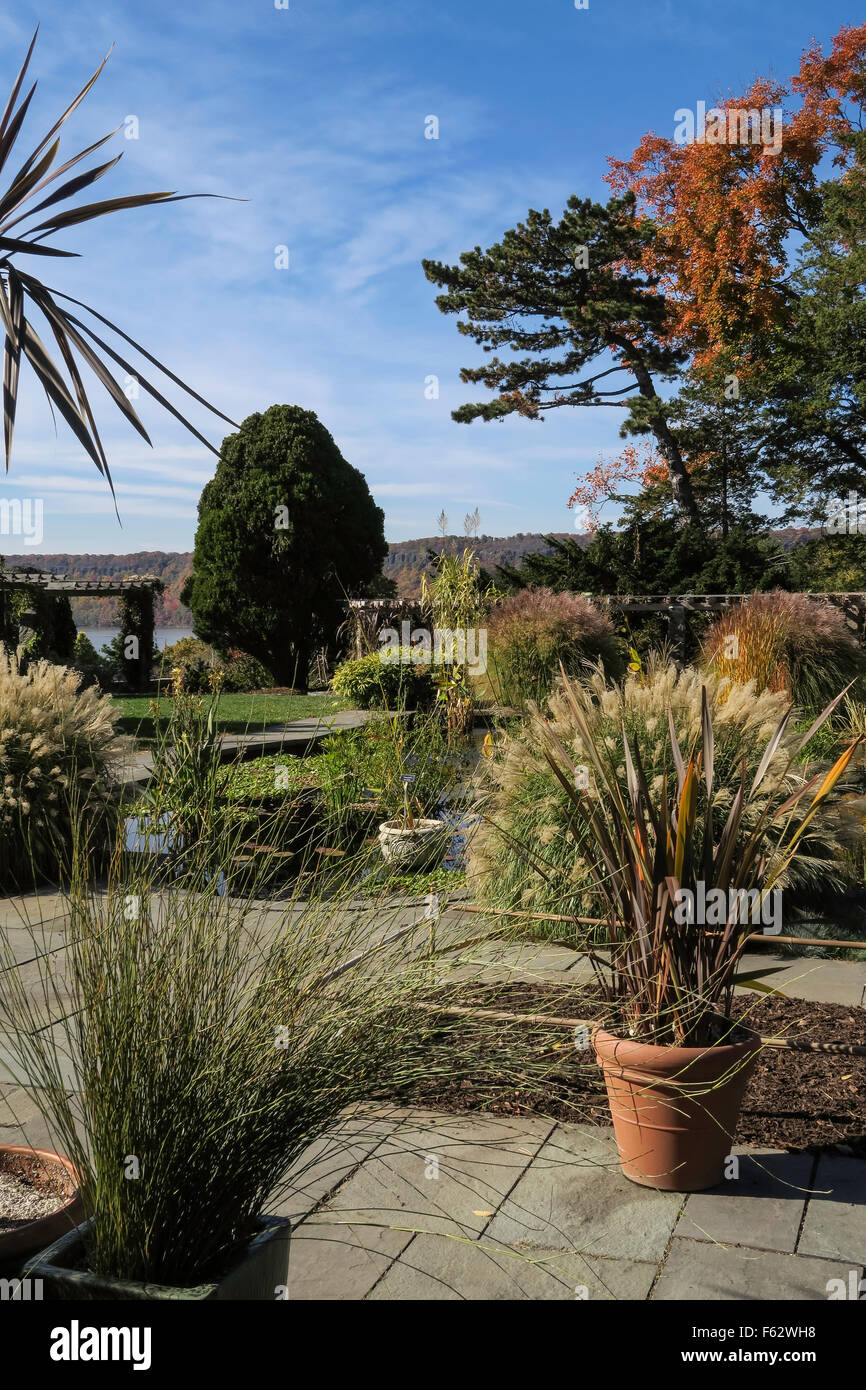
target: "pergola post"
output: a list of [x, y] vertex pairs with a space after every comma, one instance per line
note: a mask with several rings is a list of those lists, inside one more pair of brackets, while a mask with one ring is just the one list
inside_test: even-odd
[[685, 666], [686, 656], [686, 632], [685, 609], [683, 605], [673, 602], [668, 607], [668, 637], [675, 663], [680, 667]]
[[150, 681], [150, 673], [153, 660], [154, 610], [155, 589], [149, 585], [143, 584], [123, 593], [120, 600], [120, 618], [124, 673], [128, 684], [132, 690], [140, 692], [146, 689]]

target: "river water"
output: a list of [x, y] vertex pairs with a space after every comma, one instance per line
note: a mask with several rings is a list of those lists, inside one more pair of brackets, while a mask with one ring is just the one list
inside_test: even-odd
[[[155, 630], [154, 635], [155, 644], [158, 650], [163, 650], [166, 646], [171, 645], [183, 638], [194, 636], [192, 629], [186, 628], [162, 628]], [[98, 629], [81, 629], [91, 642], [98, 652], [117, 635], [120, 629], [116, 627], [107, 627]]]

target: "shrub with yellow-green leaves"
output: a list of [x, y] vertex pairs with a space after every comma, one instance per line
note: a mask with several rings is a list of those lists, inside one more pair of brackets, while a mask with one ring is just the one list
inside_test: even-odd
[[28, 887], [40, 878], [56, 876], [67, 864], [73, 816], [80, 818], [82, 828], [93, 844], [110, 830], [116, 772], [130, 742], [116, 732], [111, 699], [92, 688], [79, 689], [80, 674], [46, 661], [31, 662], [23, 675], [15, 657], [0, 649], [0, 887]]

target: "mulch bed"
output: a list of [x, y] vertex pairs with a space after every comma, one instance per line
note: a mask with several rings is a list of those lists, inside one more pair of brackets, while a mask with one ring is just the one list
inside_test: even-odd
[[[736, 1138], [742, 1144], [795, 1150], [831, 1148], [866, 1159], [866, 1058], [764, 1048], [746, 1091]], [[441, 1038], [448, 1049], [483, 1028], [488, 1056], [508, 1037], [504, 1050], [513, 1057], [516, 1026], [526, 1035], [527, 1056], [545, 1052], [554, 1061], [536, 1069], [531, 1083], [515, 1080], [512, 1066], [498, 1074], [494, 1063], [480, 1076], [457, 1080], [431, 1075], [398, 1096], [401, 1101], [457, 1113], [474, 1110], [505, 1115], [540, 1113], [560, 1121], [607, 1125], [611, 1122], [599, 1069], [571, 1061], [569, 1029], [450, 1018]], [[748, 1015], [748, 1023], [763, 1036], [866, 1045], [866, 1008], [777, 998], [737, 999], [734, 1015]], [[548, 1013], [564, 1017], [593, 1018], [592, 1005], [575, 990], [553, 985], [486, 985], [460, 994], [459, 1004], [517, 1013]], [[557, 1042], [567, 1060], [561, 1067], [552, 1048]]]
[[1, 1149], [0, 1154], [0, 1237], [58, 1210], [68, 1201], [74, 1190], [74, 1185], [67, 1171], [56, 1164], [45, 1163], [35, 1154], [18, 1152], [13, 1149]]
[[[866, 1158], [866, 1057], [801, 1053], [778, 1049], [763, 1049], [746, 1092], [737, 1135], [739, 1142], [795, 1149], [837, 1147]], [[802, 1037], [811, 1041], [866, 1045], [866, 1009], [854, 1006], [768, 998], [755, 1005], [739, 1003], [738, 1012], [749, 1010], [749, 1021], [764, 1037]]]

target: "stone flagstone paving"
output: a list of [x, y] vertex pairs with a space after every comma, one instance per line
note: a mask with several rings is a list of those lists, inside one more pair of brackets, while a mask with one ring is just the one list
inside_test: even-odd
[[[297, 1166], [289, 1196], [275, 1209], [294, 1220], [289, 1297], [302, 1300], [548, 1300], [827, 1300], [831, 1279], [856, 1290], [866, 1267], [866, 1162], [855, 1158], [735, 1148], [740, 1171], [713, 1192], [681, 1196], [638, 1186], [621, 1177], [611, 1128], [559, 1124], [535, 1117], [459, 1116], [426, 1110], [365, 1107], [347, 1121], [339, 1142], [319, 1141]], [[37, 953], [64, 951], [65, 914], [58, 894], [0, 900], [0, 925], [12, 945], [16, 969], [33, 973]], [[857, 1004], [866, 979], [866, 963], [784, 959], [784, 991], [791, 996]], [[574, 952], [541, 946], [527, 952], [492, 941], [477, 948], [471, 969], [481, 978], [556, 978], [582, 967]], [[48, 1137], [29, 1093], [10, 1084], [0, 1036], [0, 1143], [46, 1144]], [[439, 933], [466, 934], [466, 918], [445, 912]], [[406, 903], [405, 918], [410, 922], [419, 909]]]
[[547, 1123], [531, 1118], [465, 1117], [407, 1110], [390, 1112], [386, 1132], [370, 1141], [365, 1160], [299, 1222], [291, 1242], [290, 1297], [297, 1299], [437, 1299], [827, 1300], [829, 1280], [860, 1281], [866, 1265], [866, 1164], [856, 1159], [735, 1148], [740, 1174], [711, 1192], [682, 1196], [637, 1186], [620, 1175], [612, 1129]]

